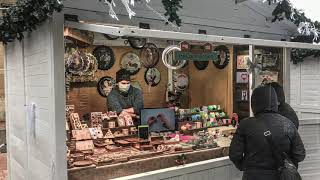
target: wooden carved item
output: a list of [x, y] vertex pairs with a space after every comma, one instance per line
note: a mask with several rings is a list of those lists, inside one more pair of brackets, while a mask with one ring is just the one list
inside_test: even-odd
[[102, 125], [102, 112], [92, 112], [91, 115], [90, 120], [92, 129], [93, 128], [98, 128], [100, 127], [101, 129]]
[[102, 128], [89, 128], [89, 129], [91, 136], [92, 139], [102, 139], [103, 137], [103, 133], [101, 129]]
[[70, 116], [70, 123], [73, 130], [80, 130], [82, 129], [82, 125], [80, 121], [80, 117], [79, 117], [78, 113], [71, 113]]
[[78, 151], [82, 151], [93, 150], [94, 146], [93, 141], [91, 140], [88, 140], [84, 141], [77, 141], [76, 144], [76, 150]]
[[80, 130], [72, 130], [72, 136], [75, 140], [79, 141], [77, 140], [86, 140], [91, 139], [91, 135], [89, 129], [84, 129]]

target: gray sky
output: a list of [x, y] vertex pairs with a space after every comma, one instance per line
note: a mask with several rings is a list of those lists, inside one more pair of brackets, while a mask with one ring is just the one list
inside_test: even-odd
[[295, 8], [304, 10], [306, 16], [314, 21], [320, 21], [320, 10], [319, 12], [320, 1], [318, 0], [290, 0], [290, 1], [293, 5]]

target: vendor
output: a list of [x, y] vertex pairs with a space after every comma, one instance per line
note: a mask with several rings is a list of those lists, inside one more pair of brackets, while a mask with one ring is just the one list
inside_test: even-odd
[[141, 90], [138, 89], [130, 85], [130, 72], [124, 69], [120, 69], [116, 74], [116, 81], [117, 85], [110, 93], [107, 98], [108, 110], [117, 112], [117, 114], [122, 115], [131, 115], [131, 117], [135, 117], [140, 114], [140, 110], [143, 109], [144, 105], [143, 96]]

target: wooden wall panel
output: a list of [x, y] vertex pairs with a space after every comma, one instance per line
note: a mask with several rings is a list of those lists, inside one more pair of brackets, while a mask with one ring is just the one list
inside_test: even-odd
[[[100, 96], [98, 92], [96, 87], [96, 83], [72, 83], [70, 91], [67, 98], [67, 104], [71, 104], [75, 105], [76, 111], [82, 116], [88, 113], [97, 111], [102, 112], [107, 111], [106, 98]], [[143, 90], [145, 108], [149, 108], [162, 107], [165, 105], [165, 95], [167, 83], [167, 69], [160, 60], [156, 67], [161, 73], [161, 81], [157, 86], [153, 87], [149, 87], [144, 80], [144, 76], [146, 68], [142, 67], [138, 73], [132, 77], [133, 81], [138, 81]], [[116, 73], [120, 68], [120, 61], [122, 56], [126, 53], [130, 51], [134, 52], [140, 55], [140, 50], [135, 50], [129, 47], [112, 47], [115, 55], [116, 61], [114, 65], [110, 70], [104, 71], [100, 70], [96, 73], [97, 77], [110, 76], [116, 79]], [[87, 48], [88, 53], [93, 51], [94, 47]]]
[[208, 66], [205, 70], [199, 71], [194, 65], [192, 61], [189, 65], [190, 84], [189, 88], [190, 98], [190, 103], [191, 107], [195, 107], [203, 105], [210, 105], [215, 104], [219, 105], [226, 110], [228, 114], [232, 113], [233, 109], [232, 100], [233, 100], [232, 95], [233, 97], [232, 88], [232, 72], [233, 50], [232, 46], [229, 47], [230, 55], [230, 61], [228, 65], [223, 69], [217, 69], [211, 61]]

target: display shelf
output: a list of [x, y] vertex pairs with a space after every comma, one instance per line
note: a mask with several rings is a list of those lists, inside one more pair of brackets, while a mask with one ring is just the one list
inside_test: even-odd
[[106, 131], [109, 129], [112, 130], [120, 129], [124, 129], [128, 128], [135, 127], [134, 125], [130, 126], [124, 126], [120, 127], [108, 128], [104, 128], [101, 130]]

